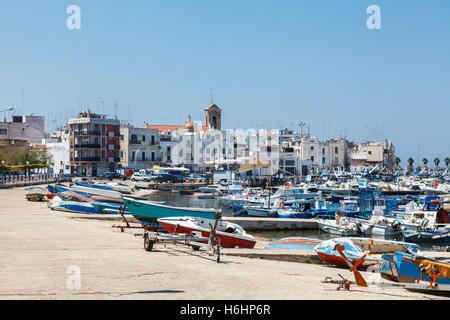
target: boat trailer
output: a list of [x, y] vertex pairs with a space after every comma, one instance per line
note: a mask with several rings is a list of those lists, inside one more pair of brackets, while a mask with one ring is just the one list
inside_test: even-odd
[[149, 231], [155, 231], [164, 230], [160, 228], [159, 229], [157, 223], [152, 224], [148, 224], [142, 223], [141, 226], [134, 226], [130, 224], [124, 215], [127, 206], [125, 204], [122, 208], [122, 206], [118, 209], [118, 213], [122, 218], [125, 223], [125, 225], [113, 225], [112, 228], [114, 228], [121, 229], [119, 230], [124, 233], [125, 229], [143, 229]]
[[221, 214], [215, 211], [214, 215], [215, 219], [214, 226], [210, 224], [211, 230], [209, 237], [202, 237], [201, 232], [197, 232], [189, 234], [176, 234], [176, 230], [178, 226], [175, 228], [174, 233], [163, 233], [152, 231], [145, 229], [144, 236], [144, 249], [148, 252], [152, 252], [154, 244], [161, 243], [166, 243], [179, 244], [189, 246], [195, 251], [197, 251], [201, 248], [204, 248], [208, 250], [209, 254], [213, 255], [217, 255], [216, 263], [220, 263], [220, 251], [222, 247], [220, 244], [220, 239], [216, 237], [216, 231], [219, 219], [221, 218]]
[[[334, 280], [330, 277], [326, 277], [322, 282], [323, 283], [337, 284], [338, 286], [336, 290], [345, 289], [349, 291], [351, 286], [354, 285], [361, 287], [368, 287], [367, 283], [361, 274], [361, 273], [355, 269], [363, 262], [369, 251], [365, 252], [362, 257], [353, 264], [351, 262], [344, 254], [344, 245], [336, 245], [335, 249], [343, 258], [349, 267], [351, 272], [353, 272], [356, 281], [352, 281], [345, 278], [340, 274], [337, 275], [342, 279]], [[431, 281], [426, 281], [422, 280], [425, 273], [425, 268], [421, 265], [421, 280], [417, 279], [415, 283], [404, 283], [400, 282], [382, 283], [378, 283], [376, 287], [385, 288], [398, 288], [422, 290], [443, 291], [450, 291], [450, 285], [446, 284], [439, 284], [436, 282], [437, 268], [432, 268], [432, 274], [428, 275]]]

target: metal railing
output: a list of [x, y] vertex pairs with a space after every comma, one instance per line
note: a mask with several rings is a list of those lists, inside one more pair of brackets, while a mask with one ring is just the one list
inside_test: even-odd
[[28, 186], [46, 184], [58, 182], [65, 182], [70, 181], [73, 179], [64, 176], [63, 174], [45, 174], [23, 175], [7, 175], [9, 174], [0, 176], [0, 189], [9, 188]]

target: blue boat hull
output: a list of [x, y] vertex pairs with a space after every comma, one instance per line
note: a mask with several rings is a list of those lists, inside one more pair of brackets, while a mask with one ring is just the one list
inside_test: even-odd
[[[382, 277], [389, 280], [404, 283], [413, 283], [417, 280], [420, 280], [422, 275], [420, 268], [414, 261], [414, 256], [410, 254], [401, 252], [395, 252], [395, 254], [386, 254], [382, 255], [381, 274]], [[446, 277], [442, 278], [437, 277], [435, 281], [439, 284], [450, 284], [450, 278]], [[423, 274], [423, 281], [430, 281], [430, 278], [425, 274]]]

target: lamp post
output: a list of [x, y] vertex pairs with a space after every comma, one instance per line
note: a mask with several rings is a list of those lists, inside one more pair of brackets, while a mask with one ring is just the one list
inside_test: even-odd
[[303, 167], [302, 163], [303, 153], [303, 128], [306, 124], [305, 122], [301, 122], [299, 123], [300, 131], [300, 144], [299, 142], [300, 148], [300, 180], [303, 181]]
[[[9, 108], [2, 110], [0, 110], [0, 112], [4, 112], [6, 114], [6, 112], [11, 111], [15, 110], [14, 109], [14, 107], [9, 107]], [[6, 116], [4, 118], [4, 122], [6, 122]]]

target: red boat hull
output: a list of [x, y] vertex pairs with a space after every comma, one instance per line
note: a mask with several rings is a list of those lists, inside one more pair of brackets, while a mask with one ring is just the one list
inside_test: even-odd
[[[343, 267], [348, 267], [347, 263], [345, 261], [342, 257], [328, 254], [320, 252], [317, 252], [318, 255], [320, 259], [324, 262], [328, 264], [331, 264]], [[370, 265], [374, 265], [378, 264], [377, 262], [373, 261], [363, 261], [363, 263], [356, 269], [363, 269], [361, 270], [367, 269]], [[349, 259], [352, 264], [354, 264], [357, 260], [355, 259]]]
[[[224, 248], [233, 248], [237, 247], [242, 248], [253, 248], [257, 242], [255, 240], [243, 239], [224, 232], [217, 232], [216, 235], [217, 238], [220, 239], [220, 245]], [[208, 231], [198, 230], [191, 228], [180, 226], [178, 226], [160, 221], [159, 222], [167, 232], [171, 233], [184, 234], [190, 234], [196, 232], [201, 232], [202, 237], [210, 237], [210, 232]]]

